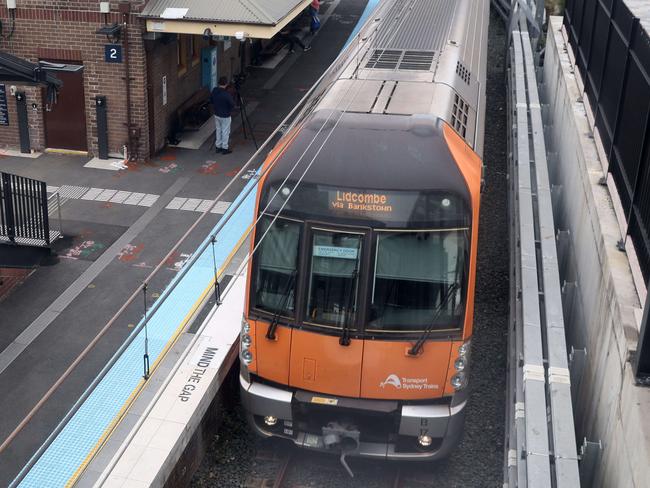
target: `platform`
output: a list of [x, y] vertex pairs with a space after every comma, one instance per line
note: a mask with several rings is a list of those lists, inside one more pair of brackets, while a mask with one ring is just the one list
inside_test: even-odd
[[[147, 333], [151, 369], [155, 370], [159, 361], [178, 338], [199, 305], [214, 286], [214, 281], [212, 246], [208, 246], [192, 265], [173, 280], [159, 299], [163, 303], [149, 319], [146, 332], [144, 328], [138, 331], [136, 337], [131, 337], [129, 346], [123, 351], [119, 351], [115, 363], [42, 454], [25, 473], [19, 474], [18, 479], [23, 478], [17, 486], [38, 488], [49, 485], [62, 486], [74, 483], [89, 461], [102, 446], [116, 425], [124, 416], [134, 398], [138, 396], [146, 383], [142, 376], [145, 335]], [[225, 224], [217, 230], [214, 251], [220, 278], [248, 231], [253, 219], [256, 181], [251, 179], [224, 216]]]

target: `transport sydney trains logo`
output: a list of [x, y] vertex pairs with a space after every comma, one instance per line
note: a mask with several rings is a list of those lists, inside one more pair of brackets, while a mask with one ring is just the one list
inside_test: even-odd
[[400, 378], [396, 375], [394, 374], [390, 374], [386, 379], [386, 380], [380, 383], [380, 387], [383, 388], [387, 385], [391, 385], [400, 390], [402, 386]]
[[389, 374], [384, 381], [380, 382], [379, 387], [384, 388], [387, 386], [391, 386], [397, 389], [420, 390], [434, 390], [440, 387], [436, 384], [431, 384], [428, 382], [428, 378], [412, 378], [400, 377], [395, 374]]

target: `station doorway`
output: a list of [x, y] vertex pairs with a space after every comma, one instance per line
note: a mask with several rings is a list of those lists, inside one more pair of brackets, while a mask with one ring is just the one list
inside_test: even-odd
[[63, 82], [63, 86], [59, 87], [56, 103], [52, 103], [47, 98], [47, 92], [43, 89], [44, 124], [45, 142], [46, 148], [88, 151], [83, 76], [83, 65], [77, 64], [62, 64], [54, 62], [47, 62], [41, 61], [40, 65], [48, 71], [54, 71], [57, 78]]

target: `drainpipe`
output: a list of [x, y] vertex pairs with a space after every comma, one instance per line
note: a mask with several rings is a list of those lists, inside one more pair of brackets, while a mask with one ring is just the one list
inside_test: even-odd
[[130, 2], [121, 1], [118, 7], [119, 11], [122, 15], [123, 33], [122, 37], [123, 45], [123, 56], [125, 68], [126, 98], [126, 109], [127, 119], [126, 124], [128, 137], [127, 141], [129, 160], [137, 159], [138, 153], [139, 128], [135, 126], [132, 121], [131, 100], [131, 88], [130, 83], [131, 79], [130, 75], [128, 27], [131, 6]]

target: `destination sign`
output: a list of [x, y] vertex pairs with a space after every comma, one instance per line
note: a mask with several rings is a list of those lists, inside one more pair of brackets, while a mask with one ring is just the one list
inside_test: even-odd
[[388, 195], [381, 193], [368, 193], [349, 191], [340, 191], [330, 191], [330, 204], [333, 209], [345, 210], [355, 212], [376, 212], [389, 213], [393, 211], [393, 206]]
[[[366, 222], [373, 226], [383, 223], [393, 225], [426, 226], [466, 226], [471, 216], [464, 202], [458, 196], [446, 192], [398, 191], [379, 189], [350, 188], [302, 184], [295, 193], [291, 193], [292, 185], [287, 185], [284, 189], [273, 186], [267, 188], [261, 200], [260, 207], [266, 207], [269, 214], [280, 211], [300, 219], [335, 218], [352, 222]], [[291, 195], [290, 199], [286, 201], [286, 195]]]

